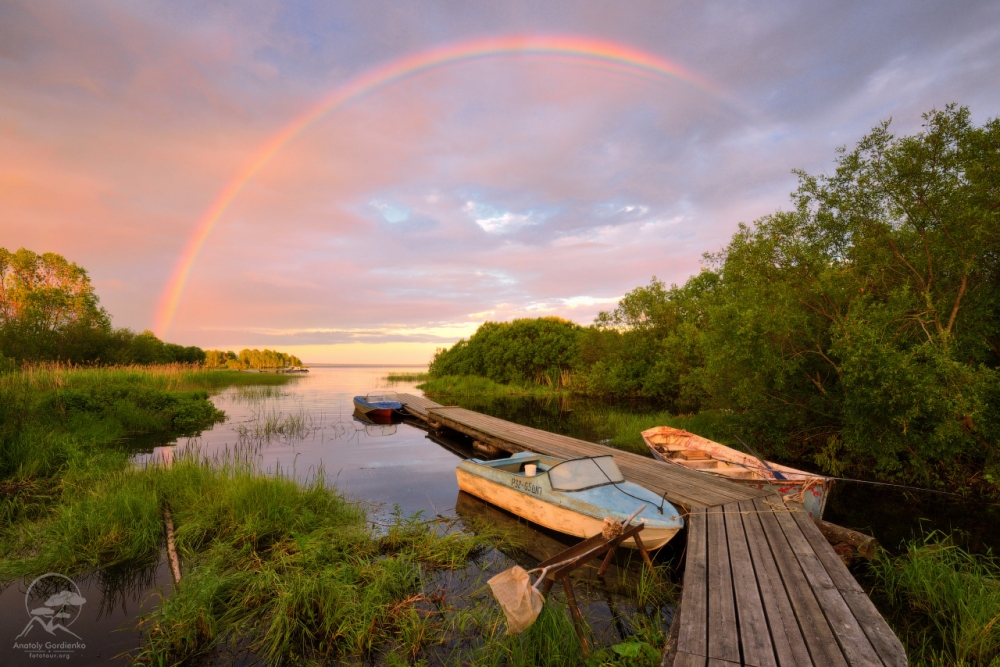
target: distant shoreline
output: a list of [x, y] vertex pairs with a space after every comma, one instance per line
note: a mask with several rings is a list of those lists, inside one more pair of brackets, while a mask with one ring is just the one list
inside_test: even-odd
[[427, 368], [429, 364], [348, 364], [326, 363], [309, 363], [307, 362], [302, 365], [307, 368], [314, 367], [339, 367], [362, 368]]

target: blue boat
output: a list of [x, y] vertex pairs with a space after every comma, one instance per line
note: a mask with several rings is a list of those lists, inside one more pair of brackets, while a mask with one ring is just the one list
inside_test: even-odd
[[362, 414], [370, 418], [375, 417], [390, 417], [395, 413], [400, 413], [403, 408], [403, 404], [399, 401], [395, 392], [384, 392], [380, 393], [370, 393], [365, 396], [355, 396], [353, 400], [356, 410]]
[[[462, 462], [455, 471], [460, 489], [532, 522], [558, 532], [582, 538], [589, 538], [602, 532], [605, 517], [622, 522], [644, 505], [646, 506], [634, 519], [645, 524], [641, 537], [646, 549], [656, 549], [667, 543], [684, 526], [683, 519], [674, 506], [650, 490], [625, 480], [611, 455], [566, 460], [530, 452], [520, 452], [508, 458], [490, 461], [471, 459]], [[636, 548], [634, 540], [630, 539], [621, 543], [627, 547]]]

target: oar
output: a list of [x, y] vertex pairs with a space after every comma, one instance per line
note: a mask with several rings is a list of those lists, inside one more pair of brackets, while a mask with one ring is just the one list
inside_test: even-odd
[[757, 454], [754, 450], [737, 435], [733, 434], [740, 443], [754, 456], [774, 475], [775, 479], [782, 481], [787, 481], [786, 477], [783, 474], [772, 468], [768, 462]]

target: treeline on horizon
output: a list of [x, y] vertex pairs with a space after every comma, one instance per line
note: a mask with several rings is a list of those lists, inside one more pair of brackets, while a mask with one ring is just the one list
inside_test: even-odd
[[301, 361], [294, 356], [270, 350], [244, 349], [238, 354], [164, 342], [151, 331], [135, 332], [127, 328], [115, 328], [107, 311], [99, 305], [99, 300], [85, 269], [55, 253], [38, 254], [25, 248], [12, 252], [0, 246], [0, 370], [11, 370], [26, 363], [55, 362], [83, 365], [125, 366], [180, 363], [202, 365], [208, 368], [255, 369], [301, 366]]
[[276, 368], [299, 367], [303, 365], [300, 359], [293, 355], [266, 349], [262, 350], [252, 349], [243, 349], [238, 354], [232, 351], [205, 350], [205, 359], [203, 364], [205, 368], [223, 368], [240, 370], [245, 369], [261, 369]]
[[654, 280], [628, 293], [613, 311], [601, 313], [589, 327], [552, 317], [485, 323], [473, 336], [435, 354], [429, 370], [432, 376], [479, 375], [501, 383], [543, 383], [598, 397], [653, 399], [678, 414], [710, 412], [727, 421], [734, 431], [752, 437], [764, 453], [789, 460], [809, 460], [831, 475], [855, 474], [924, 483], [981, 485], [995, 494], [1000, 479], [1000, 120], [974, 127], [967, 108], [953, 106], [926, 114], [922, 133], [895, 138], [885, 121], [849, 151], [840, 150], [834, 175], [814, 176], [801, 172], [790, 210], [773, 213], [740, 228], [721, 252], [705, 255], [706, 268], [679, 287]]

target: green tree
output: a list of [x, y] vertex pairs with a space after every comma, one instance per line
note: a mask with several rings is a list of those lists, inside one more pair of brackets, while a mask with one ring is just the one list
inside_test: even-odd
[[580, 325], [555, 317], [517, 319], [510, 322], [487, 322], [480, 326], [468, 341], [461, 340], [449, 349], [440, 349], [435, 355], [429, 369], [432, 375], [478, 375], [502, 383], [549, 382], [559, 385], [574, 366], [578, 337], [581, 331]]
[[743, 225], [723, 252], [710, 258], [721, 278], [701, 347], [705, 362], [702, 383], [711, 405], [735, 411], [750, 429], [785, 453], [812, 454], [828, 471], [875, 468], [881, 475], [930, 481], [965, 464], [995, 466], [998, 429], [997, 383], [1000, 288], [1000, 122], [993, 120], [978, 128], [972, 125], [967, 109], [952, 106], [926, 115], [922, 133], [896, 138], [884, 122], [850, 151], [842, 150], [834, 176], [816, 177], [801, 173], [793, 210], [767, 216], [749, 227]]
[[67, 349], [67, 339], [74, 340], [84, 348], [100, 347], [101, 340], [111, 329], [108, 314], [101, 308], [87, 272], [76, 264], [55, 253], [38, 254], [23, 248], [14, 253], [0, 247], [0, 344], [5, 355], [19, 359], [67, 357], [75, 350]]
[[201, 348], [164, 343], [148, 330], [138, 335], [128, 329], [114, 329], [107, 313], [101, 306], [86, 270], [54, 253], [38, 254], [23, 248], [13, 253], [0, 247], [0, 356], [1, 366], [8, 367], [11, 361], [37, 361], [58, 360], [76, 363], [135, 364], [174, 363], [202, 363], [205, 355]]

